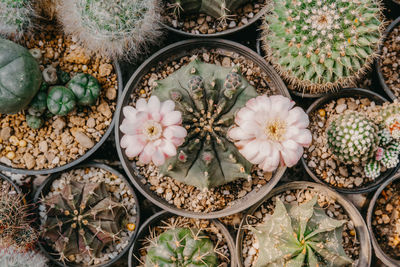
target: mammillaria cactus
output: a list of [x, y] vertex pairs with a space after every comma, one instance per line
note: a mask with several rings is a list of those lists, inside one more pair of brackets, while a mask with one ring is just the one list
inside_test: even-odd
[[6, 248], [0, 248], [0, 266], [9, 267], [47, 267], [47, 259], [42, 255], [33, 251], [22, 251], [18, 250], [14, 247], [8, 247]]
[[353, 262], [346, 254], [342, 246], [342, 239], [343, 225], [347, 222], [344, 220], [336, 220], [327, 216], [322, 208], [318, 206], [316, 196], [312, 200], [298, 205], [283, 204], [280, 198], [276, 198], [276, 202], [274, 214], [264, 222], [252, 228], [251, 229], [259, 243], [259, 254], [255, 267], [268, 266], [290, 266], [294, 267], [311, 266], [323, 266], [325, 262], [330, 266], [350, 266]]
[[20, 37], [31, 25], [31, 20], [34, 15], [34, 11], [31, 5], [30, 0], [0, 0], [0, 35], [7, 37], [12, 35], [16, 37]]
[[210, 267], [218, 267], [218, 259], [214, 250], [214, 246], [211, 240], [200, 231], [196, 229], [184, 228], [177, 228], [168, 230], [160, 235], [154, 240], [152, 240], [151, 244], [147, 249], [146, 261], [144, 267], [165, 266], [187, 266]]
[[393, 139], [400, 140], [400, 106], [399, 102], [396, 101], [395, 103], [392, 103], [382, 108], [380, 114], [383, 120], [383, 124], [390, 133]]
[[146, 44], [154, 43], [160, 35], [160, 27], [159, 25], [160, 15], [158, 10], [159, 6], [158, 0], [124, 0], [114, 1], [92, 0], [65, 0], [58, 3], [58, 11], [57, 13], [66, 33], [75, 36], [80, 44], [85, 48], [89, 50], [107, 57], [115, 58], [128, 57], [129, 54], [136, 55], [144, 50]]
[[273, 0], [271, 11], [266, 16], [262, 38], [267, 59], [271, 62], [277, 71], [291, 84], [296, 88], [314, 93], [323, 92], [341, 87], [351, 86], [357, 78], [363, 75], [370, 66], [377, 54], [376, 52], [380, 43], [383, 24], [380, 18], [381, 14], [380, 1], [374, 0], [330, 0], [326, 1], [318, 0]]
[[75, 95], [77, 100], [77, 104], [83, 106], [90, 106], [95, 104], [100, 94], [101, 87], [97, 79], [91, 75], [83, 73], [79, 73], [72, 78], [69, 82], [67, 86]]
[[43, 226], [43, 236], [53, 242], [56, 250], [60, 255], [60, 259], [63, 261], [67, 260], [72, 261], [76, 260], [76, 255], [86, 255], [93, 259], [106, 247], [113, 242], [118, 241], [120, 232], [125, 225], [126, 211], [123, 204], [115, 202], [108, 192], [104, 183], [83, 183], [72, 181], [61, 190], [43, 201], [46, 206], [47, 216], [46, 222]]

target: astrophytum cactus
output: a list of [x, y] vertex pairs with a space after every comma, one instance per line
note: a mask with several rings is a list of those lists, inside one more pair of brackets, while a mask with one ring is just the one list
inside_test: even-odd
[[44, 238], [52, 242], [55, 249], [59, 254], [61, 261], [76, 261], [77, 255], [88, 256], [92, 261], [106, 247], [120, 239], [120, 232], [125, 227], [126, 211], [122, 204], [114, 201], [107, 189], [105, 183], [83, 183], [70, 181], [61, 192], [57, 192], [52, 196], [43, 200], [46, 207], [47, 217], [45, 222], [42, 226], [42, 233]]
[[267, 13], [263, 26], [264, 30], [261, 37], [267, 60], [271, 62], [284, 79], [297, 89], [313, 93], [319, 93], [342, 87], [354, 86], [354, 81], [361, 77], [369, 68], [377, 54], [378, 47], [380, 43], [384, 24], [380, 19], [381, 15], [380, 1], [375, 0], [272, 0], [270, 12]]
[[144, 267], [165, 266], [185, 266], [208, 267], [218, 267], [218, 259], [214, 250], [214, 246], [211, 240], [200, 231], [196, 229], [186, 228], [177, 228], [168, 230], [151, 241], [150, 245], [147, 249], [146, 261]]
[[160, 172], [181, 182], [203, 189], [222, 185], [240, 178], [249, 178], [252, 164], [243, 157], [232, 142], [227, 139], [228, 128], [233, 124], [236, 111], [243, 107], [248, 100], [257, 96], [255, 89], [239, 73], [238, 67], [226, 68], [212, 64], [204, 63], [196, 60], [171, 74], [165, 79], [157, 82], [152, 94], [159, 97], [163, 101], [172, 99], [175, 103], [176, 107], [182, 114], [183, 125], [188, 133], [184, 143], [178, 149], [176, 155], [168, 159], [165, 164], [160, 167]]
[[0, 34], [6, 37], [13, 36], [18, 38], [22, 36], [25, 31], [30, 28], [32, 23], [31, 20], [34, 15], [34, 11], [31, 5], [30, 0], [0, 0]]
[[343, 225], [347, 222], [344, 220], [336, 220], [331, 218], [326, 215], [324, 210], [317, 203], [317, 196], [311, 200], [300, 205], [287, 204], [283, 204], [280, 198], [276, 198], [276, 203], [273, 215], [264, 222], [259, 225], [250, 228], [257, 240], [259, 245], [259, 252], [257, 261], [254, 267], [275, 266], [289, 266], [293, 267], [312, 266], [351, 266], [353, 261], [346, 255], [342, 245], [342, 239]]

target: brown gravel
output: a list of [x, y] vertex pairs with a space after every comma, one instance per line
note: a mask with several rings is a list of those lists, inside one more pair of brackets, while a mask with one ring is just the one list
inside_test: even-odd
[[384, 44], [382, 51], [382, 56], [381, 67], [384, 78], [386, 84], [389, 88], [395, 95], [398, 99], [400, 96], [400, 25], [392, 30]]

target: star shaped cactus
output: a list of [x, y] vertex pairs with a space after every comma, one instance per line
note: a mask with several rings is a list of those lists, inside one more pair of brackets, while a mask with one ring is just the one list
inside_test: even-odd
[[119, 240], [119, 235], [123, 227], [127, 214], [123, 205], [114, 201], [107, 190], [105, 183], [98, 183], [96, 184], [71, 181], [62, 191], [44, 200], [46, 206], [47, 216], [46, 222], [43, 226], [43, 236], [47, 239], [54, 243], [54, 248], [60, 255], [60, 260], [74, 261], [77, 255], [87, 255], [93, 259], [98, 256], [101, 251], [110, 244]]
[[254, 267], [273, 266], [289, 266], [293, 267], [312, 266], [335, 266], [335, 267], [351, 265], [353, 261], [347, 256], [342, 246], [342, 239], [343, 225], [347, 222], [344, 220], [336, 220], [331, 218], [326, 215], [324, 210], [317, 203], [317, 196], [311, 200], [300, 205], [283, 204], [280, 198], [276, 198], [276, 203], [274, 214], [264, 222], [257, 226], [251, 228], [259, 243], [259, 250], [258, 259]]

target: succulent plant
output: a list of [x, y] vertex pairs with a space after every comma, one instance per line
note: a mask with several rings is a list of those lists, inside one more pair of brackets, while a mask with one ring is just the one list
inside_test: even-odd
[[157, 41], [160, 34], [160, 27], [159, 23], [160, 19], [158, 0], [124, 0], [114, 1], [92, 0], [66, 0], [59, 3], [57, 13], [66, 33], [75, 36], [80, 44], [85, 48], [101, 55], [113, 58], [129, 57], [130, 54], [134, 56], [146, 49], [146, 44], [153, 43]]
[[218, 267], [218, 259], [214, 250], [214, 246], [211, 240], [200, 231], [196, 229], [186, 228], [177, 228], [168, 230], [157, 237], [147, 249], [146, 261], [144, 267], [165, 266], [187, 266], [210, 267]]
[[7, 37], [12, 35], [16, 37], [20, 37], [27, 29], [31, 27], [31, 20], [34, 15], [34, 11], [29, 0], [0, 0], [0, 35]]
[[371, 179], [375, 179], [380, 176], [381, 172], [381, 167], [380, 162], [374, 159], [371, 159], [366, 165], [364, 168], [365, 176], [371, 178]]
[[101, 91], [101, 87], [97, 79], [89, 74], [79, 73], [72, 78], [67, 85], [68, 88], [72, 90], [75, 95], [77, 100], [77, 104], [83, 106], [90, 106], [95, 104], [97, 99], [99, 96]]
[[28, 126], [33, 129], [39, 129], [43, 126], [44, 122], [43, 118], [42, 118], [39, 116], [35, 116], [28, 114], [26, 116], [26, 121]]
[[171, 99], [175, 102], [177, 110], [181, 111], [183, 123], [188, 132], [184, 143], [179, 147], [176, 155], [168, 159], [160, 168], [160, 172], [181, 182], [203, 189], [222, 185], [240, 178], [249, 178], [252, 165], [241, 155], [233, 143], [228, 140], [226, 136], [227, 131], [234, 121], [235, 112], [246, 104], [248, 100], [257, 96], [255, 89], [238, 72], [237, 68], [226, 68], [211, 64], [207, 64], [196, 60], [169, 75], [166, 79], [157, 82], [152, 94], [159, 97], [163, 101]]
[[400, 106], [399, 102], [395, 102], [390, 104], [382, 108], [380, 114], [383, 120], [383, 124], [390, 133], [393, 139], [400, 140]]
[[381, 14], [380, 1], [374, 0], [329, 0], [325, 1], [319, 0], [274, 0], [263, 24], [264, 30], [262, 36], [263, 45], [267, 58], [286, 81], [296, 88], [313, 93], [324, 92], [341, 87], [350, 86], [368, 70], [375, 57], [381, 40], [384, 23], [380, 20]]
[[85, 183], [70, 181], [60, 192], [56, 192], [51, 197], [43, 199], [46, 206], [47, 218], [42, 228], [44, 237], [54, 243], [54, 248], [60, 255], [60, 260], [65, 261], [65, 260], [74, 261], [77, 255], [88, 256], [92, 259], [98, 256], [101, 251], [110, 244], [119, 240], [120, 232], [124, 226], [127, 214], [123, 204], [115, 202], [107, 190], [104, 183]]
[[383, 128], [378, 132], [378, 136], [380, 141], [379, 146], [385, 146], [389, 144], [392, 140], [393, 139], [390, 132], [387, 128]]
[[42, 74], [40, 70], [38, 62], [36, 60], [27, 49], [11, 41], [0, 38], [0, 114], [5, 114], [16, 113], [26, 108], [39, 90], [42, 80]]
[[382, 165], [388, 169], [396, 167], [399, 162], [399, 153], [396, 151], [389, 148], [385, 150], [383, 157], [381, 160]]
[[259, 244], [259, 255], [255, 267], [268, 266], [289, 266], [293, 267], [312, 266], [350, 266], [353, 262], [346, 254], [342, 246], [342, 239], [343, 225], [347, 222], [344, 220], [336, 220], [331, 218], [326, 215], [324, 210], [317, 203], [317, 196], [307, 202], [298, 205], [288, 204], [283, 204], [281, 200], [277, 196], [274, 214], [261, 224], [251, 228]]
[[42, 255], [33, 251], [21, 251], [13, 247], [9, 247], [0, 249], [0, 266], [9, 267], [47, 267], [47, 259]]
[[340, 161], [346, 164], [360, 163], [368, 160], [373, 157], [379, 143], [378, 132], [378, 128], [374, 123], [359, 112], [351, 111], [334, 117], [327, 130], [327, 139], [330, 150]]
[[28, 113], [33, 116], [38, 116], [36, 117], [43, 115], [47, 108], [47, 93], [43, 91], [39, 91], [36, 96], [32, 100], [28, 109]]
[[69, 73], [64, 71], [60, 69], [57, 69], [56, 72], [58, 79], [59, 82], [63, 85], [67, 84], [71, 79], [71, 77]]
[[51, 88], [49, 93], [47, 97], [47, 106], [49, 111], [55, 115], [65, 116], [66, 115], [74, 109], [76, 104], [76, 99], [75, 95], [71, 89], [61, 86], [55, 86]]

